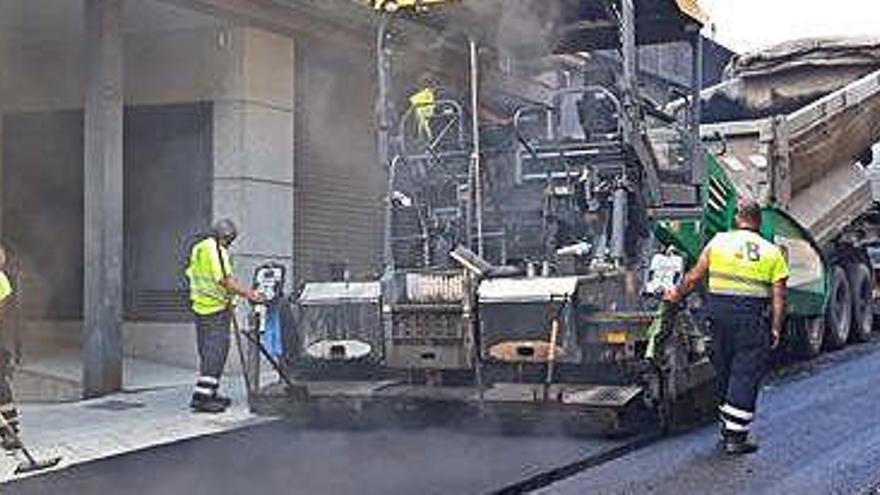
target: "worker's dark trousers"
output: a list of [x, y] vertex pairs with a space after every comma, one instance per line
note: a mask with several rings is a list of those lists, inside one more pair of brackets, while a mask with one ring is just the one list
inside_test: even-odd
[[710, 295], [707, 306], [708, 314], [713, 333], [713, 346], [712, 361], [717, 374], [717, 394], [722, 433], [727, 436], [744, 438], [747, 434], [754, 417], [760, 383], [767, 369], [771, 345], [771, 335], [768, 314], [768, 300], [755, 298]]
[[4, 348], [0, 348], [0, 412], [12, 428], [17, 432], [19, 427], [19, 416], [18, 411], [14, 402], [12, 390], [10, 384], [12, 376], [12, 355]]
[[193, 393], [193, 399], [203, 399], [215, 397], [219, 386], [219, 379], [223, 371], [226, 362], [230, 344], [230, 320], [231, 314], [229, 310], [224, 310], [210, 315], [196, 315], [197, 346], [199, 357], [199, 373]]

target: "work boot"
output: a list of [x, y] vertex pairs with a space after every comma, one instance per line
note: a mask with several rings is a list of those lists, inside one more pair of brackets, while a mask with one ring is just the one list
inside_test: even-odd
[[725, 453], [729, 455], [741, 455], [755, 453], [759, 448], [757, 443], [746, 435], [732, 435], [730, 436], [725, 436], [723, 440], [723, 448]]
[[224, 407], [228, 408], [232, 403], [232, 399], [226, 396], [221, 395], [217, 393], [214, 397], [214, 399], [224, 405]]
[[18, 450], [22, 448], [22, 444], [17, 435], [10, 434], [7, 430], [3, 430], [0, 434], [0, 446], [3, 450], [8, 451], [13, 451]]
[[214, 397], [208, 397], [194, 394], [190, 404], [191, 409], [195, 412], [208, 413], [215, 414], [224, 412], [227, 407], [223, 402]]

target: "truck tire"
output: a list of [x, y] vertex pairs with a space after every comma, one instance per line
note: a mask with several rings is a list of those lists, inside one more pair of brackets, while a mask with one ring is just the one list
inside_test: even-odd
[[830, 280], [830, 298], [826, 314], [826, 329], [825, 344], [828, 349], [839, 349], [847, 343], [850, 333], [852, 321], [852, 300], [851, 293], [845, 270], [840, 265], [836, 265], [831, 269]]
[[824, 341], [825, 333], [825, 319], [821, 315], [816, 317], [809, 317], [797, 318], [794, 327], [796, 332], [795, 337], [795, 350], [798, 357], [809, 359], [817, 356], [821, 353]]
[[869, 340], [872, 334], [874, 321], [873, 308], [873, 279], [871, 270], [864, 263], [852, 263], [847, 268], [847, 276], [852, 296], [852, 318], [851, 339], [856, 342], [865, 342]]

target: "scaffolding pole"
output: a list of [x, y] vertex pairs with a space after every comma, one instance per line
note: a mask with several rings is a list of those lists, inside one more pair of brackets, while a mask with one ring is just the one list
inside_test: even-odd
[[472, 190], [469, 195], [473, 200], [472, 210], [476, 225], [476, 239], [477, 255], [484, 257], [483, 240], [482, 197], [482, 178], [481, 141], [479, 127], [479, 69], [478, 44], [474, 38], [469, 38], [470, 62], [470, 75], [472, 130], [473, 147], [471, 158], [471, 184]]

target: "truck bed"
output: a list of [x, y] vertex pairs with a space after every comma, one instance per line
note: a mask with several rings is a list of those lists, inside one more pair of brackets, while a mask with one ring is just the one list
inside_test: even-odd
[[[718, 159], [742, 194], [764, 203], [774, 203], [786, 209], [811, 232], [818, 242], [823, 243], [839, 235], [841, 228], [873, 206], [869, 176], [864, 167], [873, 160], [870, 150], [880, 139], [880, 69], [848, 83], [841, 88], [790, 113], [761, 119], [705, 124], [701, 127], [702, 137], [716, 148]], [[843, 68], [841, 77], [851, 77], [853, 72]]]

